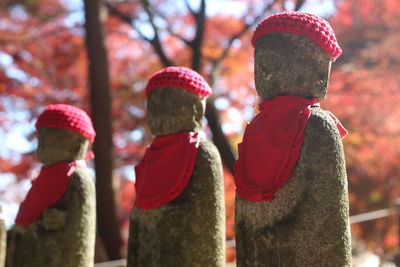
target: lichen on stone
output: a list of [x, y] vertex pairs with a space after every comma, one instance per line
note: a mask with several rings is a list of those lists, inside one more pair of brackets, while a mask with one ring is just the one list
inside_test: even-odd
[[[305, 138], [301, 151], [301, 155], [287, 183], [277, 191], [272, 201], [249, 202], [236, 195], [235, 227], [237, 250], [237, 266], [351, 266], [351, 249], [347, 179], [342, 141], [335, 123], [328, 113], [317, 106], [312, 106], [309, 120], [305, 130]], [[331, 64], [331, 59], [324, 51], [304, 36], [287, 33], [268, 33], [257, 40], [255, 51], [255, 78], [256, 90], [263, 100], [285, 95], [324, 99], [326, 95]]]
[[149, 93], [147, 104], [147, 122], [153, 135], [158, 136], [168, 135], [173, 133], [182, 132], [197, 131], [201, 130], [205, 109], [205, 99], [200, 98], [194, 94], [185, 90], [178, 88], [169, 87], [165, 88], [156, 88]]
[[77, 133], [69, 130], [57, 128], [45, 127], [41, 127], [38, 131], [38, 144], [37, 153], [39, 161], [45, 165], [45, 166], [49, 166], [59, 162], [66, 161], [70, 162], [78, 159], [82, 159], [86, 156], [90, 142], [88, 139]]
[[[144, 210], [133, 207], [130, 218], [130, 229], [128, 251], [128, 267], [145, 266], [175, 267], [184, 266], [225, 266], [225, 222], [224, 197], [221, 159], [215, 146], [205, 139], [201, 139], [193, 172], [188, 185], [180, 196], [174, 200], [157, 208]], [[197, 131], [201, 129], [205, 106], [205, 101], [192, 93], [178, 88], [164, 87], [166, 88], [157, 88], [150, 92], [147, 105], [148, 123], [153, 134], [157, 136], [167, 135], [184, 131]]]
[[[95, 217], [95, 190], [93, 180], [86, 167], [75, 167], [66, 192], [54, 206], [45, 210], [41, 216], [29, 225], [15, 225], [9, 232], [9, 243], [7, 251], [7, 267], [89, 267], [94, 265]], [[69, 130], [43, 127], [39, 129], [38, 156], [41, 162], [47, 166], [60, 162], [78, 160], [83, 159], [87, 152], [89, 141], [76, 133]]]
[[350, 230], [348, 220], [348, 206], [347, 185], [343, 149], [338, 131], [333, 121], [327, 113], [319, 108], [314, 108], [306, 129], [306, 137], [301, 152], [301, 156], [295, 168], [292, 176], [284, 186], [278, 190], [273, 201], [255, 202], [246, 201], [236, 195], [236, 231], [238, 266], [351, 266], [351, 251]]
[[255, 75], [255, 84], [258, 93], [263, 100], [271, 99], [279, 95], [290, 95], [308, 98], [316, 97], [323, 101], [327, 92], [328, 82], [331, 65], [331, 57], [307, 38], [303, 36], [289, 33], [269, 33], [259, 38], [255, 47], [254, 56], [255, 63], [254, 67]]

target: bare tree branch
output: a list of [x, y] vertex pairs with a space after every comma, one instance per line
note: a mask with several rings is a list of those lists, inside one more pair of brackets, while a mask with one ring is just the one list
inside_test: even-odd
[[171, 27], [166, 27], [166, 29], [170, 35], [178, 39], [187, 45], [190, 46], [191, 42], [182, 36], [173, 31]]
[[210, 96], [207, 100], [205, 115], [209, 126], [212, 133], [212, 139], [218, 150], [220, 152], [221, 158], [225, 166], [233, 176], [234, 172], [234, 164], [236, 160], [236, 156], [231, 146], [221, 128], [221, 122], [220, 115], [218, 111], [215, 106], [214, 97]]
[[188, 40], [181, 35], [175, 32], [172, 28], [170, 23], [167, 18], [160, 10], [156, 9], [152, 6], [150, 6], [152, 12], [161, 18], [165, 21], [166, 21], [167, 26], [165, 28], [168, 32], [169, 34], [178, 39], [184, 43], [188, 46], [192, 45], [191, 44], [191, 41]]
[[[194, 10], [190, 5], [189, 0], [184, 0], [186, 7], [195, 21], [196, 32], [192, 40], [188, 41], [182, 36], [176, 34], [170, 26], [166, 30], [173, 36], [184, 42], [192, 51], [192, 69], [202, 73], [202, 69], [201, 62], [204, 58], [201, 50], [203, 45], [205, 31], [206, 15], [206, 0], [201, 0], [198, 10]], [[213, 98], [209, 98], [207, 102], [206, 117], [213, 135], [214, 142], [220, 152], [224, 163], [233, 175], [233, 167], [235, 160], [235, 154], [221, 128], [221, 123], [219, 113], [215, 107]], [[243, 17], [243, 26], [241, 30], [230, 37], [227, 44], [219, 57], [213, 60], [211, 73], [207, 73], [210, 78], [210, 84], [212, 85], [217, 70], [220, 64], [228, 55], [234, 41], [242, 37], [252, 27], [259, 22], [278, 0], [272, 0], [265, 4], [263, 9], [253, 17], [250, 22], [246, 22], [246, 16], [252, 14], [250, 6], [248, 10], [247, 15]], [[172, 65], [170, 61], [166, 56], [159, 38], [159, 30], [154, 21], [154, 16], [156, 15], [168, 22], [162, 14], [157, 13], [156, 9], [150, 5], [149, 0], [140, 0], [149, 19], [149, 22], [154, 32], [154, 39], [148, 40], [154, 48], [164, 66]], [[129, 24], [134, 27], [131, 17]]]
[[134, 28], [134, 29], [139, 35], [143, 40], [150, 42], [151, 40], [146, 37], [135, 25], [134, 22], [135, 18], [134, 18], [127, 14], [125, 14], [121, 12], [115, 7], [109, 3], [107, 1], [105, 4], [110, 15], [112, 15], [118, 18], [122, 21], [127, 23]]
[[150, 9], [150, 5], [148, 1], [149, 0], [141, 0], [142, 5], [149, 18], [149, 21], [152, 27], [154, 33], [154, 37], [150, 41], [150, 42], [158, 55], [161, 61], [164, 66], [165, 67], [173, 65], [171, 61], [167, 56], [164, 50], [159, 37], [159, 30], [154, 21], [154, 17], [153, 14]]
[[297, 0], [296, 3], [294, 10], [296, 11], [300, 10], [300, 9], [303, 5], [305, 2], [305, 0]]
[[191, 7], [188, 0], [184, 0], [186, 8], [187, 8], [192, 15], [193, 16], [195, 16], [196, 13]]
[[[220, 118], [219, 114], [215, 107], [214, 99], [210, 97], [207, 101], [206, 116], [209, 126], [213, 134], [213, 140], [217, 147], [220, 153], [224, 163], [226, 167], [227, 167], [231, 174], [234, 174], [234, 165], [236, 156], [223, 132], [222, 133]], [[268, 4], [266, 4], [260, 13], [258, 13], [250, 23], [244, 23], [242, 29], [238, 33], [234, 34], [230, 37], [227, 45], [224, 50], [221, 54], [217, 59], [213, 60], [212, 67], [209, 77], [211, 87], [214, 83], [217, 69], [221, 63], [228, 55], [234, 41], [241, 38], [247, 31], [258, 23], [272, 7], [278, 0], [274, 0]], [[245, 15], [242, 21], [245, 21]]]
[[[270, 10], [275, 3], [279, 1], [278, 0], [274, 0], [268, 4], [265, 5], [261, 12], [256, 15], [250, 23], [244, 23], [242, 28], [238, 33], [234, 34], [230, 37], [227, 45], [224, 50], [218, 58], [213, 60], [211, 73], [213, 74], [219, 66], [222, 61], [227, 57], [234, 41], [241, 38], [248, 30], [254, 26], [264, 17], [266, 12]], [[242, 21], [245, 21], [244, 17]]]
[[167, 56], [164, 50], [159, 37], [159, 31], [158, 27], [154, 24], [154, 17], [151, 11], [150, 12], [149, 4], [148, 0], [141, 0], [141, 2], [145, 10], [145, 11], [149, 18], [149, 21], [152, 27], [155, 36], [151, 39], [145, 36], [135, 24], [134, 22], [134, 18], [128, 15], [121, 12], [116, 8], [112, 5], [106, 1], [106, 6], [108, 10], [110, 15], [113, 15], [120, 19], [120, 20], [125, 22], [135, 29], [135, 31], [139, 34], [142, 39], [150, 43], [155, 51], [164, 67], [174, 65], [171, 61]]
[[202, 52], [201, 50], [204, 38], [205, 25], [206, 17], [205, 11], [206, 9], [206, 4], [205, 0], [201, 0], [200, 8], [197, 12], [193, 13], [192, 14], [196, 22], [196, 32], [195, 36], [191, 42], [192, 54], [192, 69], [201, 72], [201, 68]]

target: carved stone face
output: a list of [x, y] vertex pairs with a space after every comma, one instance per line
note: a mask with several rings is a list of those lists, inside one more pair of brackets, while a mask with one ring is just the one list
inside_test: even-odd
[[271, 99], [279, 95], [288, 95], [299, 96], [307, 98], [312, 98], [316, 97], [323, 101], [326, 95], [332, 60], [328, 54], [306, 37], [299, 35], [288, 33], [269, 33], [259, 38], [257, 41], [254, 54], [255, 62], [255, 80], [256, 90], [263, 100]]
[[205, 99], [202, 99], [196, 95], [183, 89], [170, 87], [166, 87], [164, 88], [156, 88], [149, 93], [147, 103], [147, 116], [148, 124], [153, 135], [158, 136], [168, 135], [179, 132], [198, 131], [201, 129], [203, 116], [205, 111]]
[[39, 161], [43, 163], [46, 167], [60, 162], [67, 161], [71, 161], [83, 159], [86, 155], [88, 150], [90, 141], [79, 134], [75, 132], [69, 130], [56, 128], [46, 127], [41, 127], [38, 132], [38, 145], [37, 154]]

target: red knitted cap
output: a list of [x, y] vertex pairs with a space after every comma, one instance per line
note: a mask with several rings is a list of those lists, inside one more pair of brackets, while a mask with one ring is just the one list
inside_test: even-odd
[[168, 87], [172, 87], [179, 88], [189, 91], [203, 98], [208, 96], [212, 94], [212, 91], [208, 84], [202, 76], [195, 71], [185, 67], [167, 67], [153, 74], [148, 83], [145, 90], [147, 97], [149, 92], [156, 88]]
[[37, 129], [44, 127], [49, 127], [67, 129], [76, 132], [89, 139], [93, 142], [96, 135], [90, 118], [85, 111], [76, 107], [70, 105], [64, 104], [56, 104], [47, 106], [43, 112], [39, 117], [35, 125]]
[[302, 35], [308, 38], [329, 54], [333, 60], [341, 55], [342, 51], [337, 41], [333, 30], [327, 21], [315, 15], [309, 13], [296, 11], [290, 11], [277, 14], [268, 17], [259, 24], [253, 34], [252, 41], [253, 46], [255, 46], [257, 39], [268, 33], [275, 32], [285, 32]]

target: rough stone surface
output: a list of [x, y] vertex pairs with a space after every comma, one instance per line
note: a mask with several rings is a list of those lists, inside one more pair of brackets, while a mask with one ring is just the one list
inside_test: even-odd
[[[5, 265], [6, 247], [7, 232], [6, 231], [5, 221], [0, 218], [0, 267], [2, 267]], [[2, 209], [0, 205], [0, 214], [2, 213]]]
[[330, 56], [304, 36], [287, 33], [270, 33], [259, 38], [256, 44], [254, 55], [255, 65], [254, 69], [255, 73], [255, 83], [257, 91], [263, 100], [271, 99], [279, 95], [291, 95], [309, 98], [317, 97], [323, 100], [326, 95], [331, 64], [331, 60]]
[[301, 151], [302, 153], [292, 176], [286, 184], [276, 193], [274, 201], [256, 202], [243, 201], [237, 194], [236, 205], [236, 235], [238, 266], [351, 266], [351, 251], [350, 230], [348, 220], [348, 207], [347, 182], [342, 143], [337, 129], [333, 121], [327, 113], [319, 108], [313, 108], [312, 113], [305, 132], [305, 140]]
[[[94, 258], [95, 224], [95, 190], [93, 180], [86, 167], [76, 167], [69, 183], [68, 190], [54, 206], [45, 210], [42, 216], [29, 225], [15, 225], [9, 232], [9, 244], [7, 252], [7, 267], [88, 267], [93, 266]], [[51, 165], [58, 162], [82, 159], [89, 144], [87, 140], [74, 132], [62, 129], [48, 128], [41, 128], [39, 132], [38, 158], [46, 165]], [[54, 150], [54, 154], [48, 152]]]
[[[128, 250], [128, 267], [141, 266], [145, 267], [160, 266], [166, 267], [195, 266], [225, 266], [225, 222], [223, 181], [222, 174], [222, 166], [219, 154], [215, 146], [202, 138], [199, 148], [193, 173], [189, 183], [181, 195], [172, 202], [150, 210], [142, 210], [135, 207], [132, 211], [130, 221], [130, 232]], [[150, 93], [148, 101], [148, 122], [154, 135], [164, 135], [184, 131], [197, 131], [200, 127], [204, 112], [204, 101], [193, 94], [177, 88], [156, 89]]]
[[75, 132], [63, 129], [46, 127], [41, 127], [38, 132], [38, 143], [37, 154], [39, 161], [45, 165], [45, 166], [49, 166], [59, 162], [66, 161], [73, 161], [77, 159], [83, 159], [86, 155], [90, 143], [89, 139], [87, 139], [81, 135]]
[[151, 91], [149, 94], [147, 102], [147, 121], [151, 131], [156, 136], [161, 136], [181, 132], [197, 131], [201, 130], [203, 117], [205, 110], [205, 99], [200, 98], [194, 94], [182, 89], [169, 87], [165, 88], [157, 88]]
[[[293, 171], [293, 175], [284, 186], [277, 191], [273, 201], [252, 202], [244, 200], [236, 194], [236, 211], [235, 224], [237, 251], [237, 266], [269, 266], [273, 267], [284, 266], [351, 266], [351, 248], [346, 169], [342, 142], [335, 123], [328, 113], [318, 107], [312, 107], [312, 113], [305, 131], [305, 138], [301, 151], [301, 156]], [[280, 95], [292, 95], [310, 98], [317, 97], [321, 99], [325, 97], [329, 76], [330, 60], [321, 49], [303, 37], [285, 33], [265, 35], [257, 41], [255, 55], [255, 67], [256, 87], [259, 94], [264, 100]], [[304, 56], [300, 51], [305, 52]]]

